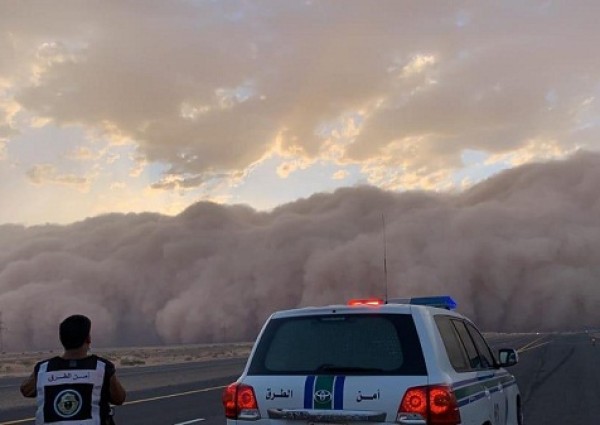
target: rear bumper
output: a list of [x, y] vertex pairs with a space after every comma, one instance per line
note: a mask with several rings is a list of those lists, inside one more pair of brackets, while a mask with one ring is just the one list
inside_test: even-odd
[[386, 412], [370, 411], [346, 410], [319, 410], [297, 409], [269, 409], [268, 414], [270, 419], [287, 420], [293, 420], [324, 423], [338, 423], [361, 422], [385, 422], [386, 416]]

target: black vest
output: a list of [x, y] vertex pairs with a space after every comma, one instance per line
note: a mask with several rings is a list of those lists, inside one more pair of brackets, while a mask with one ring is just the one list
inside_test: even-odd
[[40, 363], [37, 373], [37, 402], [36, 425], [100, 425], [104, 423], [108, 401], [103, 399], [107, 363], [96, 356], [91, 356], [80, 360], [66, 360], [59, 357]]

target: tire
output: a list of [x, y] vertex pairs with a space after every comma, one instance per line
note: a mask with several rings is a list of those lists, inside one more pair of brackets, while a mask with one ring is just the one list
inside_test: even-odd
[[519, 396], [517, 399], [516, 414], [517, 412], [517, 424], [519, 425], [523, 425], [524, 423], [523, 413], [521, 404], [521, 400]]

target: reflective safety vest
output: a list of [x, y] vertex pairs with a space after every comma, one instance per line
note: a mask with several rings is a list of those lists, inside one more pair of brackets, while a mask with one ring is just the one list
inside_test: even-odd
[[54, 358], [40, 364], [37, 376], [37, 400], [36, 425], [101, 425], [100, 401], [105, 375], [106, 364], [100, 359], [96, 360], [95, 369], [73, 368], [56, 370], [58, 362], [68, 362], [68, 360]]

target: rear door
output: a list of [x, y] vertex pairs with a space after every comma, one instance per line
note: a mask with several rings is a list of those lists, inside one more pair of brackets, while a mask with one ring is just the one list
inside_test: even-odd
[[487, 384], [487, 387], [490, 392], [493, 410], [492, 415], [493, 425], [505, 425], [507, 420], [509, 405], [503, 385], [504, 379], [507, 374], [504, 370], [495, 368], [493, 364], [497, 363], [492, 351], [483, 337], [477, 329], [470, 323], [465, 324], [471, 336], [480, 355], [483, 359], [482, 364], [488, 371], [493, 372], [495, 379], [491, 379]]
[[[470, 407], [480, 415], [484, 415], [493, 425], [501, 425], [504, 414], [505, 404], [499, 402], [498, 390], [502, 388], [500, 380], [497, 376], [498, 372], [494, 365], [494, 360], [489, 348], [483, 349], [488, 346], [483, 341], [478, 331], [469, 323], [463, 320], [451, 320], [456, 328], [462, 342], [465, 348], [471, 369], [476, 372], [476, 380], [467, 381], [465, 386], [460, 392], [469, 398], [464, 400], [465, 405]], [[481, 346], [482, 341], [485, 346]], [[478, 334], [479, 338], [475, 338]]]
[[[444, 344], [450, 365], [454, 369], [453, 380], [453, 387], [458, 402], [462, 420], [464, 425], [478, 425], [488, 422], [490, 405], [489, 398], [480, 382], [482, 377], [479, 367], [478, 353], [474, 344], [468, 334], [462, 320], [454, 316], [438, 315], [435, 320]], [[462, 330], [462, 337], [458, 330]]]
[[262, 420], [283, 425], [281, 421], [297, 424], [301, 422], [394, 422], [403, 396], [408, 388], [428, 384], [424, 358], [411, 314], [367, 314], [343, 312], [295, 317], [272, 319], [266, 327], [256, 348], [243, 381], [254, 388]]

